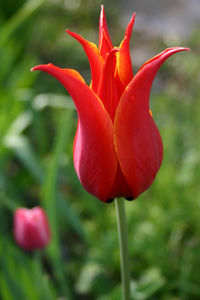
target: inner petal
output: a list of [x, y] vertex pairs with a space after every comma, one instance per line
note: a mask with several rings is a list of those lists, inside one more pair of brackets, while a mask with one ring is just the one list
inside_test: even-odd
[[110, 52], [113, 47], [112, 44], [109, 34], [107, 26], [107, 23], [105, 14], [104, 10], [104, 6], [102, 4], [101, 9], [101, 10], [99, 22], [99, 52], [104, 59], [106, 59], [106, 55]]
[[120, 197], [133, 197], [131, 189], [128, 184], [121, 170], [119, 162], [118, 161], [117, 169], [114, 182], [112, 188], [110, 192], [110, 199]]
[[99, 84], [99, 86], [97, 94], [103, 103], [105, 108], [109, 114], [112, 120], [113, 122], [114, 120], [115, 114], [119, 99], [117, 91], [116, 82], [114, 75], [116, 63], [116, 55], [115, 55], [118, 50], [117, 49], [113, 49], [107, 56], [101, 76]]

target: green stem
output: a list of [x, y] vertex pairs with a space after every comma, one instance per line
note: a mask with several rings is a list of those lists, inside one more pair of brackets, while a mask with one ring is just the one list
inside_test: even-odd
[[124, 199], [115, 199], [115, 203], [117, 216], [118, 232], [119, 240], [120, 252], [121, 270], [122, 284], [122, 288], [123, 300], [130, 300], [130, 271], [129, 266], [130, 260], [129, 262], [128, 245], [128, 237], [127, 233], [126, 216], [124, 203]]

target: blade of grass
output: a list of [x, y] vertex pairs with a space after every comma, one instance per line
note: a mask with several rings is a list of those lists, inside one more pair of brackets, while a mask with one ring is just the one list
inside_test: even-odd
[[12, 212], [16, 211], [14, 210], [17, 209], [18, 206], [16, 202], [12, 199], [2, 194], [0, 194], [0, 199], [1, 205], [5, 207], [11, 211]]
[[39, 163], [39, 161], [35, 154], [29, 141], [25, 136], [21, 135], [7, 135], [4, 140], [5, 145], [12, 150], [19, 159], [20, 159], [30, 172], [36, 179], [39, 183], [43, 182], [44, 174], [43, 176], [43, 171]]
[[[0, 272], [1, 270], [0, 277], [0, 287], [1, 293], [5, 298], [2, 299], [24, 299], [23, 287], [24, 286], [19, 284], [20, 280], [20, 276], [16, 275], [14, 268], [14, 262], [11, 254], [10, 247], [10, 243], [5, 238], [1, 238], [0, 257], [0, 267], [1, 265]], [[5, 248], [6, 250], [6, 256], [5, 253]]]
[[45, 1], [46, 0], [30, 0], [26, 2], [25, 3], [20, 10], [19, 9], [15, 15], [10, 19], [7, 22], [1, 29], [0, 32], [0, 47], [2, 47], [4, 43], [6, 43], [17, 28], [31, 16]]
[[73, 228], [82, 240], [86, 240], [87, 238], [87, 234], [84, 229], [84, 227], [83, 227], [79, 217], [77, 215], [73, 210], [70, 205], [70, 204], [62, 194], [61, 193], [58, 197], [58, 205], [59, 215], [60, 215], [64, 218], [65, 218], [66, 225], [67, 225]]
[[45, 276], [42, 264], [42, 252], [40, 251], [36, 251], [34, 254], [34, 259], [32, 262], [32, 269], [34, 274], [35, 282], [35, 283], [38, 288], [38, 292], [40, 293], [41, 297], [41, 299], [50, 300], [58, 299], [57, 298], [55, 291], [50, 283], [49, 277]]
[[57, 197], [58, 199], [57, 178], [58, 173], [59, 161], [60, 157], [64, 150], [68, 139], [70, 135], [70, 127], [73, 111], [69, 110], [64, 114], [63, 120], [60, 123], [60, 124], [54, 146], [53, 151], [51, 162], [49, 166], [47, 171], [47, 175], [43, 187], [43, 204], [48, 214], [51, 226], [52, 234], [52, 241], [48, 248], [48, 253], [51, 258], [58, 279], [62, 290], [67, 297], [68, 295], [70, 299], [73, 299], [72, 293], [70, 287], [67, 277], [64, 271], [63, 266], [62, 258], [60, 252], [59, 230], [58, 217], [58, 204]]

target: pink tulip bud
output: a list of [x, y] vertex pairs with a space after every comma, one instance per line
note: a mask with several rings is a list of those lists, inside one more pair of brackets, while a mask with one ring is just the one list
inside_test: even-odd
[[31, 209], [23, 208], [19, 208], [15, 211], [14, 216], [14, 237], [17, 244], [25, 250], [29, 251], [43, 248], [49, 243], [50, 239], [50, 230], [47, 217], [43, 209], [39, 207], [35, 207]]

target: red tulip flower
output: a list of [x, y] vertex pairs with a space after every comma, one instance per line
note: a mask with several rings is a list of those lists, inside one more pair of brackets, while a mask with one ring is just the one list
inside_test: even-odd
[[31, 209], [23, 208], [19, 208], [15, 211], [14, 216], [14, 237], [16, 242], [19, 246], [25, 250], [29, 250], [29, 251], [43, 248], [49, 243], [50, 239], [50, 230], [47, 217], [43, 209], [39, 207], [36, 207]]
[[163, 156], [163, 144], [149, 108], [149, 97], [153, 80], [162, 63], [172, 54], [189, 49], [181, 47], [168, 48], [145, 63], [134, 76], [133, 74], [129, 48], [129, 44], [135, 19], [135, 13], [126, 29], [124, 38], [118, 48], [113, 47], [108, 31], [104, 10], [102, 5], [99, 26], [99, 47], [73, 32], [67, 30], [68, 34], [75, 38], [82, 46], [89, 60], [92, 79], [89, 87], [77, 71], [70, 69], [62, 69], [50, 64], [36, 66], [31, 70], [40, 70], [48, 73], [58, 79], [70, 94], [75, 104], [78, 115], [78, 124], [74, 144], [74, 165], [80, 181], [86, 190], [104, 202], [109, 201], [116, 197], [135, 198], [151, 186], [161, 165]]

